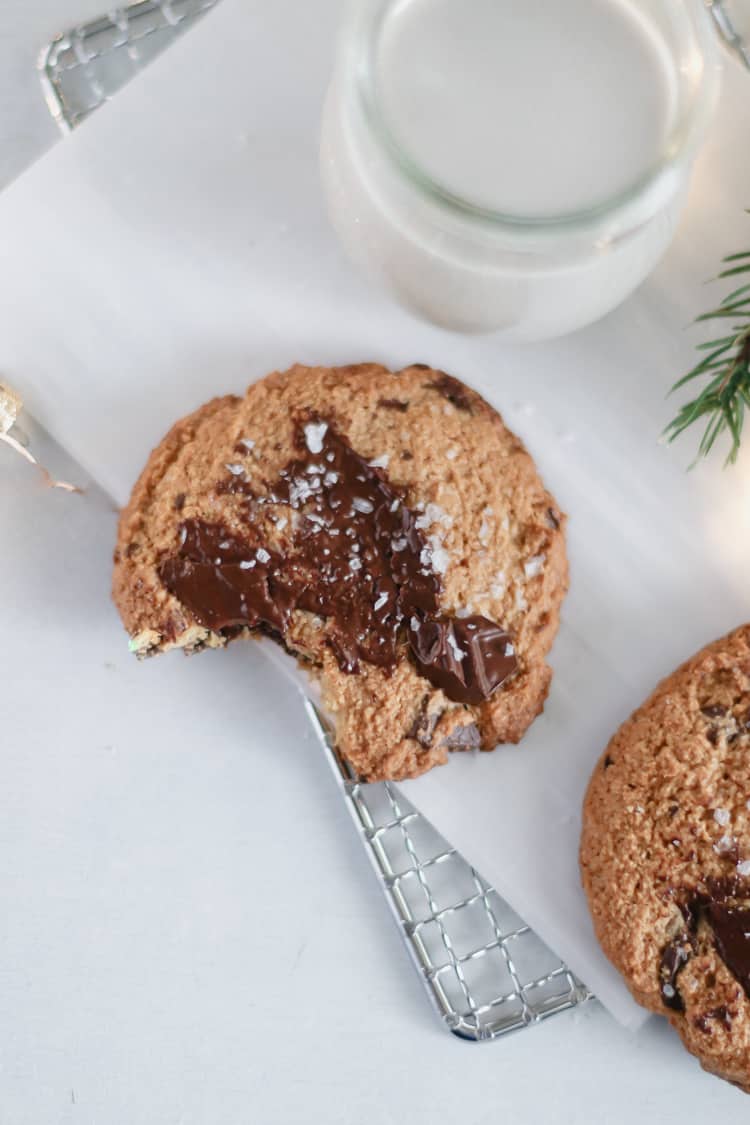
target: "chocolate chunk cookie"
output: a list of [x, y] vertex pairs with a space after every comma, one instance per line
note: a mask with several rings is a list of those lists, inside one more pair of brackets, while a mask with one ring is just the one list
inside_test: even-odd
[[176, 424], [152, 454], [121, 517], [115, 559], [114, 598], [139, 657], [176, 647], [191, 652], [255, 632], [269, 634], [295, 655], [320, 685], [323, 705], [333, 720], [339, 749], [364, 778], [408, 778], [446, 760], [448, 751], [518, 741], [543, 705], [552, 673], [544, 660], [557, 630], [559, 607], [568, 583], [562, 513], [544, 488], [527, 451], [483, 398], [449, 375], [418, 364], [393, 373], [373, 363], [333, 369], [297, 366], [254, 383], [244, 396], [217, 398]]
[[705, 1068], [750, 1092], [750, 626], [745, 626], [701, 651], [660, 684], [652, 696], [616, 733], [593, 772], [584, 804], [580, 865], [596, 931], [605, 952], [624, 977], [637, 1001], [667, 1017]]

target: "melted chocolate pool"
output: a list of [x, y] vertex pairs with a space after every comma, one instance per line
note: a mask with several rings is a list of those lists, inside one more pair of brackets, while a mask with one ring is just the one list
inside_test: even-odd
[[[486, 699], [517, 671], [517, 660], [511, 638], [501, 626], [481, 616], [454, 618], [439, 613], [440, 578], [432, 563], [432, 551], [417, 525], [418, 518], [405, 503], [404, 493], [390, 483], [383, 468], [368, 464], [330, 423], [316, 418], [298, 426], [296, 438], [301, 455], [288, 463], [265, 497], [254, 496], [255, 503], [285, 504], [297, 514], [291, 550], [286, 556], [261, 544], [253, 545], [214, 523], [192, 519], [180, 524], [180, 549], [160, 565], [159, 574], [164, 586], [192, 612], [198, 622], [215, 631], [245, 625], [265, 625], [283, 636], [293, 609], [303, 609], [329, 619], [328, 640], [343, 671], [357, 673], [361, 661], [393, 669], [406, 643], [421, 674], [455, 701], [473, 705]], [[231, 491], [253, 493], [244, 485]]]

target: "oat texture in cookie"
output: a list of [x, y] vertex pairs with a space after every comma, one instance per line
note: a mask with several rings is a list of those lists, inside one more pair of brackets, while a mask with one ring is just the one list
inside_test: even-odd
[[750, 1091], [750, 626], [745, 626], [704, 649], [660, 684], [652, 696], [617, 732], [594, 771], [585, 800], [581, 853], [582, 875], [599, 941], [641, 1004], [666, 1016], [705, 1068]]
[[219, 398], [177, 424], [153, 454], [121, 519], [113, 593], [139, 656], [175, 646], [194, 652], [252, 632], [268, 633], [292, 652], [319, 682], [340, 750], [365, 778], [412, 776], [446, 760], [447, 751], [517, 740], [541, 708], [551, 676], [545, 657], [555, 633], [567, 579], [562, 515], [539, 479], [530, 457], [486, 402], [457, 380], [419, 364], [396, 372], [368, 364], [345, 368], [294, 368], [252, 384], [244, 398]]

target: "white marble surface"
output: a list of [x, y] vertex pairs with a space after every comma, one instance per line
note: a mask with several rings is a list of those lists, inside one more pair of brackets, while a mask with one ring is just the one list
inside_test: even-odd
[[0, 15], [0, 187], [8, 183], [48, 149], [60, 136], [48, 112], [40, 88], [36, 67], [41, 49], [58, 33], [79, 22], [95, 17], [108, 8], [107, 0], [2, 0]]
[[[191, 661], [165, 659], [140, 666], [129, 657], [108, 594], [115, 515], [108, 500], [92, 486], [83, 497], [48, 491], [33, 470], [0, 445], [0, 588], [2, 592], [0, 814], [0, 1121], [13, 1125], [293, 1125], [394, 1125], [456, 1121], [488, 1125], [506, 1114], [516, 1125], [622, 1125], [630, 1121], [682, 1125], [687, 1115], [740, 1123], [748, 1113], [743, 1094], [702, 1074], [661, 1021], [651, 1020], [637, 1035], [624, 1031], [596, 1003], [490, 1045], [467, 1044], [448, 1036], [432, 1013], [300, 707], [280, 702], [278, 676], [251, 646]], [[33, 436], [54, 472], [87, 484], [76, 464]], [[247, 711], [247, 679], [268, 707]], [[222, 722], [202, 703], [211, 694]]]
[[[596, 1005], [493, 1045], [477, 1047], [452, 1040], [436, 1023], [358, 846], [332, 780], [309, 738], [300, 710], [272, 705], [247, 716], [244, 685], [251, 676], [253, 697], [275, 701], [279, 681], [251, 648], [189, 663], [172, 660], [139, 667], [129, 660], [107, 595], [114, 515], [106, 498], [92, 488], [83, 498], [45, 491], [32, 471], [0, 447], [0, 588], [2, 592], [0, 826], [0, 1121], [21, 1125], [51, 1122], [162, 1123], [305, 1122], [488, 1121], [508, 1112], [517, 1122], [682, 1122], [687, 1113], [745, 1121], [748, 1107], [739, 1093], [705, 1077], [657, 1020], [634, 1036], [622, 1030]], [[40, 40], [89, 6], [6, 2], [0, 34], [0, 147], [6, 179], [54, 136], [32, 78], [23, 91], [8, 79], [23, 53], [32, 62]], [[199, 703], [208, 690], [228, 719], [224, 731]], [[54, 446], [46, 451], [57, 472], [80, 474]], [[168, 735], [189, 728], [190, 742]]]

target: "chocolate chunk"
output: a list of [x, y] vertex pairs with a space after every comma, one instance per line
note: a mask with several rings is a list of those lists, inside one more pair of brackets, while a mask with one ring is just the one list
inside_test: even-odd
[[677, 989], [677, 975], [695, 951], [695, 938], [700, 920], [704, 919], [712, 931], [717, 952], [727, 967], [750, 997], [750, 908], [747, 904], [747, 887], [737, 876], [724, 879], [710, 879], [706, 881], [706, 890], [697, 890], [680, 902], [679, 907], [685, 922], [685, 929], [673, 939], [662, 951], [659, 969], [660, 988], [663, 1002], [666, 1006], [678, 1011], [684, 1010], [683, 1001]]
[[732, 1022], [732, 1015], [726, 1005], [721, 1005], [708, 1011], [695, 1019], [694, 1023], [697, 1028], [703, 1032], [710, 1034], [712, 1030], [712, 1023], [717, 1022], [722, 1023], [726, 1030], [731, 1030]]
[[435, 712], [430, 716], [428, 709], [430, 694], [425, 694], [422, 699], [417, 713], [406, 736], [417, 741], [422, 748], [427, 749], [432, 746], [434, 729], [440, 716], [440, 712]]
[[285, 628], [293, 601], [287, 586], [277, 580], [279, 560], [267, 551], [237, 539], [219, 525], [192, 519], [181, 524], [182, 543], [178, 555], [167, 559], [159, 566], [159, 575], [166, 588], [193, 612], [199, 622], [212, 630], [219, 631], [234, 626], [265, 624], [280, 631]]
[[610, 768], [614, 763], [614, 761], [609, 754], [606, 754], [604, 758], [603, 765], [603, 769], [606, 770]]
[[466, 387], [458, 380], [444, 372], [438, 372], [437, 378], [426, 386], [436, 390], [459, 410], [473, 414], [472, 399]]
[[439, 613], [440, 578], [430, 567], [430, 551], [402, 491], [391, 485], [382, 469], [371, 466], [329, 422], [312, 417], [295, 428], [295, 444], [302, 454], [287, 464], [266, 495], [256, 495], [239, 473], [233, 473], [224, 490], [249, 495], [253, 505], [284, 504], [297, 511], [299, 519], [288, 556], [240, 538], [218, 525], [194, 519], [183, 522], [178, 553], [160, 563], [159, 572], [163, 584], [205, 626], [217, 631], [241, 626], [268, 627], [284, 635], [293, 609], [303, 609], [328, 620], [327, 640], [343, 672], [357, 673], [361, 660], [392, 671], [404, 651], [405, 631], [418, 670], [455, 701], [474, 705], [490, 697], [518, 668], [511, 637], [502, 627], [483, 617], [452, 619]]
[[693, 953], [691, 940], [688, 934], [683, 932], [672, 940], [662, 951], [659, 968], [659, 977], [661, 998], [666, 1008], [676, 1011], [684, 1011], [684, 1004], [677, 987], [678, 975]]
[[464, 618], [414, 618], [410, 624], [409, 639], [419, 670], [451, 699], [469, 704], [477, 704], [486, 699], [517, 670], [517, 662], [509, 634], [495, 623], [480, 615]]
[[443, 741], [442, 745], [447, 749], [451, 751], [466, 751], [479, 749], [481, 746], [481, 739], [480, 732], [476, 724], [472, 723], [458, 728], [447, 738]]
[[712, 899], [707, 906], [708, 917], [715, 939], [717, 951], [726, 965], [742, 986], [746, 993], [750, 997], [750, 906], [731, 906]]
[[408, 412], [409, 404], [410, 403], [393, 398], [380, 398], [377, 404], [379, 408], [387, 409], [403, 413]]
[[701, 707], [701, 713], [708, 718], [716, 718], [725, 716], [727, 712], [727, 708], [725, 706], [716, 704]]
[[182, 492], [176, 495], [173, 502], [174, 509], [179, 512], [183, 510], [186, 499], [186, 494]]

